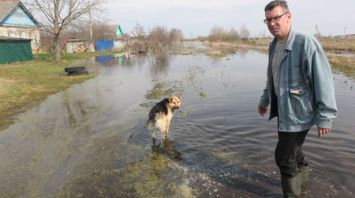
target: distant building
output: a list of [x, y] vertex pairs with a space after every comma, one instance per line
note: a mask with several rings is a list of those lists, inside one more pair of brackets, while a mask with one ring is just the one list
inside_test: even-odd
[[31, 45], [33, 53], [38, 53], [40, 44], [40, 39], [39, 24], [28, 10], [21, 1], [17, 0], [0, 0], [0, 37], [7, 38], [12, 39], [10, 38], [31, 39]]
[[90, 41], [78, 39], [68, 39], [66, 43], [66, 52], [69, 53], [73, 53], [89, 51], [90, 52], [94, 51], [94, 48]]

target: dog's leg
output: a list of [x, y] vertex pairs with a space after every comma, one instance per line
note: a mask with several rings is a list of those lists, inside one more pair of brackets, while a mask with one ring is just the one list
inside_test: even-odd
[[169, 136], [170, 122], [171, 121], [168, 121], [166, 127], [167, 127], [166, 130], [166, 135]]
[[155, 145], [156, 139], [156, 130], [154, 127], [151, 132], [152, 137], [153, 145]]
[[166, 128], [163, 132], [163, 139], [169, 138], [168, 137], [168, 130]]
[[166, 128], [163, 128], [161, 131], [162, 136], [161, 141], [161, 145], [160, 145], [163, 150], [164, 148], [164, 142], [167, 137], [167, 133]]
[[164, 150], [164, 138], [165, 140], [164, 136], [161, 140], [160, 146], [162, 150], [163, 148]]
[[165, 130], [164, 134], [166, 139], [169, 135], [169, 131], [170, 121], [168, 118], [165, 122], [166, 122], [164, 132]]

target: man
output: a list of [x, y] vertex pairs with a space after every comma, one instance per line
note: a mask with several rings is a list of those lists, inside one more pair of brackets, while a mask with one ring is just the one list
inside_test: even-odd
[[257, 108], [258, 113], [263, 117], [266, 112], [270, 104], [270, 119], [278, 117], [278, 141], [275, 152], [275, 160], [280, 170], [281, 176], [281, 180], [284, 197], [304, 197], [307, 184], [309, 169], [302, 151], [302, 146], [309, 130], [313, 125], [317, 125], [318, 136], [321, 137], [331, 131], [332, 121], [336, 116], [337, 112], [332, 74], [330, 66], [319, 42], [312, 36], [294, 30], [291, 26], [291, 14], [286, 1], [276, 0], [266, 5], [265, 10], [265, 22], [274, 39], [270, 45], [269, 50], [269, 58], [267, 74], [267, 84]]

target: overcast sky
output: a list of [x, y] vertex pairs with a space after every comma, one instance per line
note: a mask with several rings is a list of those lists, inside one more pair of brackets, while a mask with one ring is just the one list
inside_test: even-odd
[[[264, 15], [264, 7], [270, 0], [111, 0], [106, 5], [108, 20], [114, 24], [120, 24], [124, 32], [130, 32], [137, 23], [143, 26], [146, 32], [157, 26], [164, 26], [169, 29], [173, 28], [177, 28], [183, 31], [185, 37], [189, 37], [204, 36], [208, 35], [212, 27], [217, 25], [228, 30], [234, 27], [237, 31], [243, 24], [251, 32], [251, 36], [257, 36], [270, 35], [265, 24], [263, 23]], [[292, 15], [293, 27], [299, 30], [314, 33], [317, 25], [319, 30], [322, 35], [332, 35], [355, 34], [355, 0], [289, 0], [288, 2]]]

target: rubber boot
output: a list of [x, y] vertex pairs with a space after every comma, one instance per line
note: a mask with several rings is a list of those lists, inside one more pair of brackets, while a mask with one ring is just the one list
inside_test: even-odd
[[299, 174], [293, 177], [291, 177], [281, 176], [281, 180], [284, 197], [285, 198], [297, 198], [301, 197], [302, 189], [302, 173], [299, 173]]
[[301, 197], [304, 198], [306, 197], [306, 191], [308, 186], [309, 176], [309, 166], [305, 166], [301, 168]]

